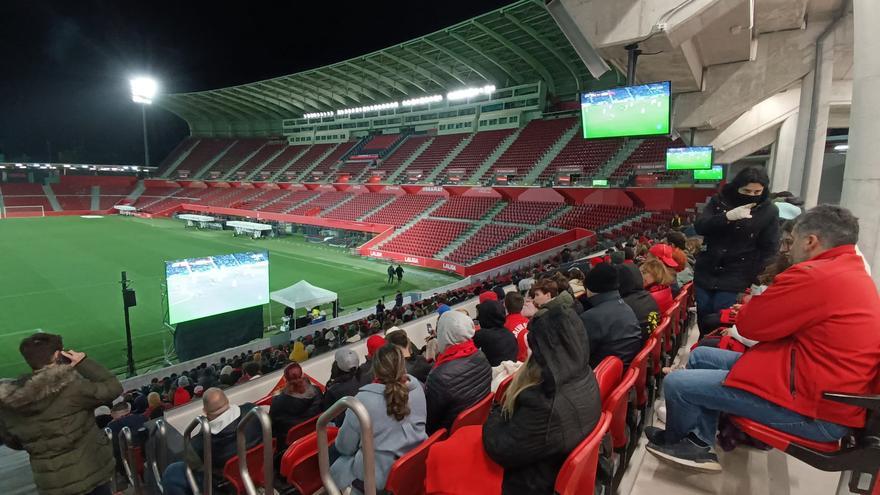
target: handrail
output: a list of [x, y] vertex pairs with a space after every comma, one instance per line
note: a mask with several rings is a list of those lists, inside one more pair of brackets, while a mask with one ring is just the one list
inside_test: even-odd
[[[118, 487], [117, 472], [114, 467], [114, 473], [111, 479], [111, 489], [115, 494], [118, 490], [119, 492]], [[112, 446], [113, 442], [113, 432], [108, 426], [103, 429], [104, 434], [106, 435], [111, 446]]]
[[184, 432], [184, 457], [190, 449], [191, 434], [196, 426], [200, 426], [203, 440], [203, 452], [202, 456], [203, 472], [203, 490], [199, 490], [199, 488], [190, 465], [185, 460], [186, 470], [186, 478], [194, 495], [211, 495], [213, 486], [212, 483], [213, 467], [212, 460], [212, 449], [210, 423], [206, 417], [202, 415], [193, 419]]
[[274, 493], [274, 469], [272, 441], [273, 437], [271, 420], [267, 412], [259, 406], [250, 410], [240, 421], [236, 429], [236, 438], [239, 473], [247, 495], [257, 495], [257, 491], [247, 465], [247, 448], [246, 427], [254, 417], [259, 421], [262, 432], [263, 455], [264, 485], [265, 493]]
[[330, 475], [329, 468], [329, 444], [327, 434], [327, 427], [329, 423], [346, 409], [351, 409], [359, 421], [361, 429], [361, 447], [364, 469], [364, 495], [376, 495], [375, 464], [372, 425], [369, 413], [361, 402], [354, 397], [348, 396], [342, 398], [335, 403], [320, 416], [316, 424], [320, 477], [328, 495], [341, 495], [341, 492]]
[[155, 424], [154, 445], [154, 449], [150, 465], [156, 485], [160, 493], [164, 493], [164, 488], [162, 484], [162, 474], [167, 466], [167, 427], [164, 419], [158, 419]]
[[130, 484], [133, 486], [135, 495], [141, 495], [142, 491], [142, 483], [137, 473], [137, 469], [134, 455], [134, 451], [132, 447], [133, 441], [131, 430], [128, 426], [124, 426], [121, 430], [119, 435], [118, 442], [124, 470]]

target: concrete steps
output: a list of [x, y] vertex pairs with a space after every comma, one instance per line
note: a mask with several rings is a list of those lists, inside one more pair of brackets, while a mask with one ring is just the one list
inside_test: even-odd
[[91, 186], [90, 193], [90, 199], [91, 201], [90, 206], [90, 210], [94, 211], [98, 211], [100, 208], [100, 186]]
[[395, 200], [398, 196], [391, 196], [387, 200], [377, 207], [370, 210], [363, 215], [357, 218], [358, 221], [362, 221], [370, 216], [375, 213], [382, 210], [386, 206]]
[[479, 184], [482, 178], [491, 168], [495, 163], [517, 139], [522, 131], [526, 127], [520, 127], [514, 132], [502, 141], [498, 146], [484, 161], [468, 179], [466, 183], [469, 184]]
[[200, 142], [200, 140], [194, 140], [193, 144], [182, 153], [178, 157], [176, 161], [171, 164], [161, 176], [163, 178], [168, 178], [191, 153], [194, 149]]
[[424, 211], [402, 226], [390, 235], [378, 245], [376, 247], [379, 249], [386, 244], [407, 230], [418, 222], [428, 217], [434, 211], [444, 204], [446, 203], [445, 199], [438, 197], [438, 200]]
[[578, 120], [576, 124], [566, 131], [536, 162], [524, 179], [524, 183], [531, 184], [537, 180], [547, 167], [558, 155], [572, 139], [579, 139], [578, 132], [580, 129], [580, 123]]
[[193, 178], [198, 179], [202, 179], [205, 174], [223, 157], [224, 157], [235, 144], [239, 141], [235, 140], [214, 157], [205, 165], [197, 171]]
[[401, 174], [434, 142], [435, 138], [427, 140], [419, 147], [406, 159], [402, 163], [394, 172], [385, 179], [385, 182], [392, 183], [396, 180], [399, 175]]
[[607, 178], [622, 165], [641, 144], [645, 140], [641, 139], [627, 139], [624, 143], [606, 163], [599, 167], [593, 177], [600, 178]]
[[432, 183], [446, 168], [471, 141], [475, 134], [472, 133], [464, 139], [454, 148], [447, 155], [443, 160], [439, 162], [436, 166], [425, 179], [424, 182]]
[[246, 156], [237, 164], [230, 169], [227, 173], [222, 176], [222, 179], [227, 180], [232, 177], [234, 173], [265, 147], [269, 144], [264, 142], [264, 144], [251, 153]]
[[63, 210], [54, 193], [54, 192], [49, 185], [41, 185], [42, 189], [54, 211], [61, 211]]
[[132, 204], [137, 201], [138, 198], [142, 195], [145, 190], [144, 180], [138, 180], [138, 181], [133, 191], [127, 195], [125, 199]]
[[[285, 151], [286, 146], [281, 146], [279, 150], [275, 153], [270, 156], [265, 160], [261, 163], [256, 166], [252, 172], [247, 175], [244, 179], [249, 181], [256, 177], [263, 168], [270, 163], [282, 153]], [[297, 155], [297, 159], [301, 154], [301, 153]], [[290, 164], [285, 164], [285, 168]]]

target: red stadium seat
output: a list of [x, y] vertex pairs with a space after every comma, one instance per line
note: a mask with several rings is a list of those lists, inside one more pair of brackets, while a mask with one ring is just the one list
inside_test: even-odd
[[447, 431], [441, 428], [424, 441], [417, 447], [395, 461], [388, 475], [385, 487], [385, 491], [391, 495], [423, 495], [425, 491], [426, 461], [430, 447], [445, 437]]
[[[263, 443], [247, 451], [246, 458], [247, 467], [255, 486], [264, 486], [265, 484], [263, 465]], [[240, 476], [238, 464], [239, 460], [238, 456], [234, 456], [225, 463], [223, 470], [223, 478], [228, 481], [238, 495], [245, 494], [244, 484]], [[273, 452], [276, 447], [276, 443], [273, 438], [272, 445]]]
[[617, 357], [613, 356], [609, 356], [597, 365], [594, 371], [598, 383], [601, 399], [603, 406], [609, 399], [610, 395], [620, 381], [623, 373], [623, 362]]
[[[652, 337], [648, 340], [643, 348], [632, 361], [628, 370], [635, 370], [638, 372], [636, 381], [634, 386], [636, 398], [635, 399], [635, 406], [639, 412], [638, 420], [635, 429], [635, 438], [638, 438], [643, 430], [646, 419], [649, 414], [649, 405], [652, 405], [656, 394], [656, 389], [653, 371], [649, 369], [649, 364], [651, 357], [658, 345], [657, 340]], [[631, 445], [635, 447], [634, 441]]]
[[286, 445], [291, 445], [297, 440], [304, 437], [309, 434], [316, 431], [316, 424], [320, 415], [317, 415], [309, 419], [290, 428], [288, 431], [286, 438]]
[[477, 425], [481, 425], [485, 423], [491, 409], [493, 394], [490, 393], [474, 405], [458, 414], [450, 429], [450, 435], [454, 434], [456, 430], [464, 426]]
[[653, 352], [652, 369], [654, 375], [662, 380], [662, 368], [669, 357], [665, 344], [667, 340], [671, 339], [671, 321], [668, 317], [664, 317], [659, 325], [653, 330], [651, 337], [658, 341], [657, 350]]
[[514, 378], [514, 375], [510, 375], [501, 382], [496, 390], [494, 394], [494, 402], [497, 404], [501, 404], [503, 401], [505, 392]]
[[556, 495], [589, 495], [595, 492], [596, 477], [601, 445], [609, 430], [612, 418], [609, 413], [603, 411], [595, 428], [569, 455], [560, 470], [557, 476], [554, 490]]
[[[312, 432], [290, 445], [283, 455], [279, 471], [289, 484], [295, 487], [300, 494], [312, 494], [323, 486], [320, 478], [318, 466], [317, 432]], [[328, 442], [332, 444], [338, 433], [338, 428], [328, 426], [327, 433]]]
[[603, 401], [603, 411], [613, 415], [610, 430], [613, 448], [617, 456], [614, 465], [615, 465], [613, 478], [615, 487], [619, 484], [628, 465], [629, 455], [634, 449], [634, 443], [638, 440], [635, 435], [636, 421], [631, 418], [635, 408], [630, 406], [631, 402], [634, 406], [635, 399], [633, 389], [638, 376], [638, 369], [629, 369], [610, 395], [607, 401]]

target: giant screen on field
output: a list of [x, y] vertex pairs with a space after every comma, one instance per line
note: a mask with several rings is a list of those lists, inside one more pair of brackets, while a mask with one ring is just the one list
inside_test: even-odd
[[581, 103], [584, 139], [623, 137], [668, 135], [670, 131], [670, 83], [666, 81], [634, 86], [621, 87], [605, 90], [581, 93]]
[[166, 275], [169, 323], [173, 324], [269, 303], [269, 260], [267, 251], [228, 254], [177, 260], [166, 262]]

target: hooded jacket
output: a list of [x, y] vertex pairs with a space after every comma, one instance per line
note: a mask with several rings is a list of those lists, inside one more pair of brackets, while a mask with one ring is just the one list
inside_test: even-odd
[[[724, 186], [719, 194], [712, 197], [694, 224], [697, 233], [704, 236], [704, 251], [697, 256], [694, 272], [694, 283], [705, 290], [739, 292], [747, 289], [777, 253], [779, 240], [778, 209], [768, 198], [768, 188], [764, 187], [764, 194], [743, 204], [738, 198], [738, 186], [733, 182]], [[726, 212], [748, 202], [758, 203], [751, 211], [752, 218], [732, 222], [727, 219]]]
[[[434, 367], [429, 374], [425, 383], [427, 407], [427, 430], [429, 435], [440, 428], [449, 429], [459, 413], [465, 409], [472, 406], [491, 392], [492, 369], [483, 352], [478, 351], [470, 355], [442, 363]], [[443, 352], [447, 347], [470, 340], [474, 335], [473, 323], [468, 316], [455, 310], [442, 314], [437, 326], [439, 352]]]
[[272, 421], [273, 434], [279, 447], [285, 445], [288, 431], [293, 427], [321, 413], [321, 405], [323, 396], [319, 389], [308, 382], [303, 393], [295, 394], [289, 394], [283, 391], [272, 399], [270, 410], [270, 417]]
[[619, 292], [624, 301], [633, 311], [639, 323], [643, 336], [649, 335], [660, 322], [660, 312], [658, 304], [652, 295], [643, 288], [643, 278], [637, 266], [633, 264], [618, 265]]
[[505, 319], [504, 309], [499, 302], [489, 300], [478, 305], [478, 320], [480, 324], [480, 330], [476, 332], [473, 338], [475, 344], [484, 354], [492, 367], [498, 366], [503, 361], [517, 361], [518, 346], [516, 337], [504, 327]]
[[632, 309], [622, 300], [618, 291], [614, 290], [590, 296], [590, 301], [592, 308], [581, 314], [580, 318], [584, 325], [589, 339], [591, 352], [589, 359], [591, 366], [596, 366], [605, 358], [609, 356], [615, 356], [621, 359], [626, 367], [641, 349], [643, 344], [642, 330]]
[[[339, 370], [337, 376], [331, 378], [326, 385], [326, 391], [323, 397], [321, 408], [323, 410], [327, 410], [341, 398], [347, 396], [354, 396], [357, 392], [362, 384], [358, 367], [352, 370], [343, 372]], [[345, 417], [343, 413], [334, 418], [333, 423], [340, 427]], [[332, 367], [338, 370], [335, 362]]]
[[566, 291], [562, 291], [555, 297], [539, 308], [532, 319], [540, 317], [545, 314], [553, 308], [558, 306], [559, 307], [571, 310], [576, 313], [574, 306], [575, 301], [571, 294]]
[[90, 492], [95, 488], [108, 482], [113, 475], [115, 464], [111, 444], [105, 433], [97, 428], [94, 417], [94, 409], [110, 402], [122, 393], [122, 386], [113, 374], [93, 360], [85, 358], [76, 366], [54, 365], [16, 379], [0, 381], [0, 440], [10, 448], [28, 451], [35, 484], [41, 495], [77, 495]]
[[542, 317], [531, 322], [528, 340], [533, 353], [530, 359], [542, 369], [542, 384], [523, 390], [517, 397], [513, 414], [507, 419], [499, 407], [495, 407], [483, 427], [483, 445], [489, 457], [504, 468], [503, 493], [507, 495], [522, 494], [552, 494], [558, 472], [568, 455], [595, 427], [601, 412], [601, 404], [597, 382], [589, 364], [590, 346], [585, 329], [576, 314], [561, 307], [551, 307]]
[[[210, 442], [211, 442], [212, 464], [214, 470], [222, 470], [227, 461], [237, 455], [236, 433], [239, 423], [250, 410], [256, 407], [252, 402], [239, 405], [230, 404], [227, 413], [233, 414], [234, 419], [221, 429], [216, 431], [212, 427]], [[190, 450], [185, 453], [191, 465], [196, 466], [202, 466], [204, 457], [203, 446], [203, 432], [200, 431], [192, 437]], [[256, 446], [262, 441], [262, 434], [258, 421], [252, 421], [246, 427], [245, 436], [247, 450]]]
[[[394, 462], [427, 439], [426, 428], [426, 399], [421, 384], [412, 376], [408, 375], [409, 406], [410, 414], [399, 421], [387, 414], [387, 408], [384, 396], [385, 384], [373, 383], [363, 386], [355, 397], [362, 403], [367, 410], [372, 421], [373, 441], [375, 456], [375, 478], [377, 491], [384, 489], [390, 470]], [[339, 431], [334, 444], [340, 456], [331, 466], [330, 473], [337, 485], [342, 489], [351, 485], [354, 480], [364, 480], [364, 466], [360, 442], [361, 438], [360, 422], [349, 409], [346, 413], [346, 419]]]

